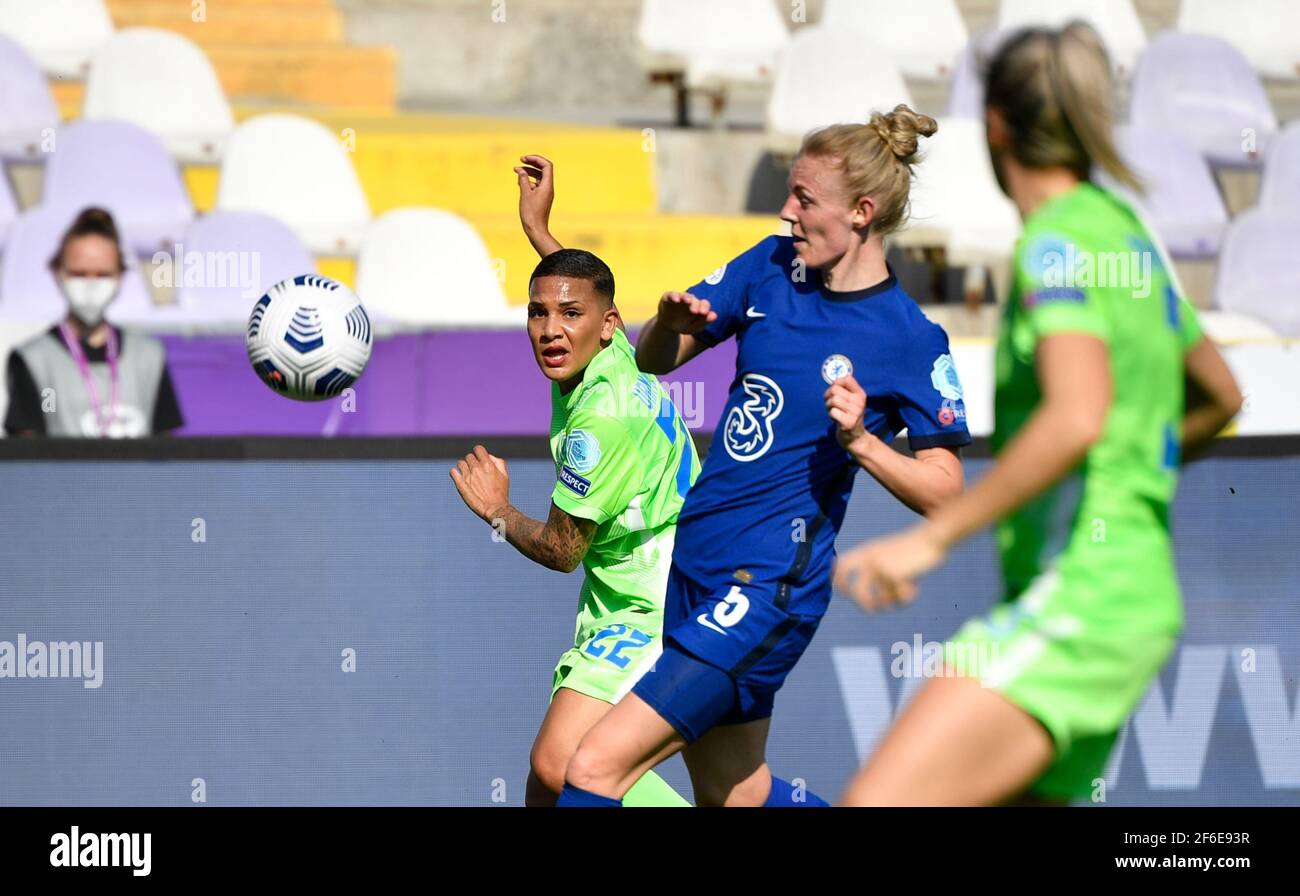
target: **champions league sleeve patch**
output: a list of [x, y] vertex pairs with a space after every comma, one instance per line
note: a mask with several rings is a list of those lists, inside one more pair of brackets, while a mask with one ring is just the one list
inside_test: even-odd
[[596, 467], [601, 457], [601, 444], [594, 434], [580, 429], [575, 429], [566, 436], [563, 454], [563, 463], [577, 473], [582, 474], [588, 473]]
[[578, 495], [584, 497], [588, 494], [591, 484], [589, 480], [575, 473], [566, 466], [562, 466], [558, 477], [560, 482], [566, 487]]
[[933, 363], [931, 374], [931, 383], [940, 394], [942, 398], [951, 401], [960, 401], [963, 396], [963, 391], [951, 353], [946, 353], [939, 356]]

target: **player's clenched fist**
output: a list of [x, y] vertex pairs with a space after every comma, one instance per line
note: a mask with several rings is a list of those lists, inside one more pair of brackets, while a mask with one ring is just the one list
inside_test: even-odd
[[476, 445], [473, 452], [463, 459], [450, 471], [450, 475], [460, 495], [470, 509], [484, 520], [491, 522], [508, 503], [509, 480], [506, 464], [502, 459], [492, 455], [481, 445]]
[[852, 375], [846, 375], [836, 380], [824, 393], [825, 404], [829, 415], [837, 426], [837, 436], [841, 445], [847, 450], [854, 440], [865, 434], [864, 419], [867, 402], [867, 394]]
[[667, 292], [661, 297], [657, 316], [658, 322], [667, 327], [670, 331], [685, 335], [693, 335], [717, 319], [717, 313], [711, 310], [710, 303], [689, 293], [679, 292]]

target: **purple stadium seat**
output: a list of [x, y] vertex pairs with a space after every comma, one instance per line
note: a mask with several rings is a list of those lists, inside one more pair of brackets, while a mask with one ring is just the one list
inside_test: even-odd
[[180, 313], [187, 321], [246, 324], [254, 302], [277, 282], [295, 276], [317, 272], [315, 261], [297, 235], [285, 224], [272, 217], [254, 212], [216, 211], [198, 218], [188, 226], [174, 256], [180, 266], [174, 275]]
[[[1277, 129], [1277, 120], [1262, 85], [1248, 61], [1226, 41], [1209, 35], [1164, 32], [1152, 41], [1139, 59], [1132, 86], [1130, 121], [1143, 127], [1179, 133], [1191, 141], [1212, 163], [1235, 167], [1257, 167]], [[1255, 152], [1248, 151], [1253, 141]]]
[[41, 156], [43, 136], [52, 132], [59, 124], [59, 113], [45, 77], [34, 60], [21, 46], [6, 36], [0, 35], [0, 158], [7, 160], [19, 160]]
[[1270, 147], [1270, 155], [1262, 176], [1259, 198], [1259, 207], [1300, 216], [1300, 120], [1287, 126]]
[[958, 58], [952, 79], [946, 115], [951, 117], [974, 118], [984, 122], [983, 89], [981, 70], [982, 61], [994, 53], [1003, 39], [1016, 32], [994, 30], [973, 34]]
[[10, 186], [9, 179], [0, 170], [0, 252], [2, 252], [9, 229], [19, 213], [17, 203]]
[[1284, 337], [1300, 338], [1300, 265], [1295, 265], [1295, 252], [1300, 243], [1300, 216], [1256, 208], [1240, 214], [1228, 228], [1220, 257], [1215, 295], [1216, 306], [1224, 310], [1242, 313], [1261, 319]]
[[1097, 172], [1098, 179], [1140, 206], [1147, 220], [1163, 240], [1171, 255], [1177, 258], [1210, 258], [1217, 254], [1228, 219], [1228, 213], [1209, 166], [1194, 146], [1183, 137], [1173, 132], [1128, 125], [1117, 129], [1116, 135], [1120, 153], [1141, 181], [1145, 190], [1139, 195], [1132, 195], [1102, 172]]
[[158, 138], [132, 123], [110, 120], [80, 120], [57, 130], [56, 146], [47, 164], [43, 205], [76, 211], [89, 205], [103, 206], [112, 212], [124, 233], [131, 234], [133, 251], [149, 257], [178, 240], [195, 213], [177, 167]]
[[[67, 304], [47, 263], [57, 250], [60, 239], [79, 211], [39, 206], [25, 211], [16, 219], [9, 233], [0, 272], [0, 317], [11, 320], [57, 320], [66, 313]], [[132, 317], [151, 304], [149, 290], [133, 258], [127, 257], [128, 269], [124, 275], [120, 295], [109, 310], [108, 317], [116, 322]]]

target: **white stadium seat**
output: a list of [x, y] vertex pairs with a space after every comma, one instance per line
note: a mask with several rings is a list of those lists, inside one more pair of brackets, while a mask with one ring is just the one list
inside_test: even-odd
[[651, 70], [675, 70], [685, 72], [687, 85], [691, 87], [711, 87], [728, 83], [767, 82], [771, 77], [777, 54], [790, 38], [784, 19], [770, 0], [643, 0], [637, 35], [645, 67]]
[[1000, 0], [996, 27], [1000, 30], [1028, 27], [1059, 27], [1072, 20], [1081, 19], [1096, 29], [1106, 48], [1113, 68], [1119, 76], [1126, 77], [1132, 73], [1138, 57], [1146, 45], [1146, 36], [1131, 0], [1024, 0]]
[[901, 73], [890, 56], [855, 33], [811, 25], [800, 30], [784, 51], [769, 101], [767, 117], [768, 145], [774, 152], [788, 154], [795, 152], [808, 131], [831, 124], [865, 122], [873, 111], [889, 112], [899, 103], [913, 103]]
[[1300, 77], [1300, 4], [1292, 0], [1250, 0], [1244, 3], [1239, 0], [1182, 0], [1177, 23], [1178, 30], [1190, 33], [1208, 34], [1226, 40], [1244, 55], [1258, 73], [1270, 78], [1295, 80]]
[[1257, 318], [1236, 312], [1212, 310], [1197, 310], [1197, 317], [1203, 331], [1208, 338], [1219, 344], [1259, 341], [1275, 341], [1279, 338], [1277, 332], [1267, 324]]
[[212, 65], [199, 47], [178, 33], [152, 28], [129, 28], [116, 32], [95, 51], [87, 78], [83, 115], [87, 118], [114, 118], [129, 121], [157, 135], [174, 157], [183, 162], [213, 162], [219, 159], [223, 142], [235, 126], [232, 113]]
[[1021, 221], [1014, 205], [998, 186], [989, 157], [983, 123], [974, 119], [945, 117], [939, 120], [936, 134], [921, 141], [921, 163], [916, 166], [910, 201], [910, 221], [897, 238], [901, 245], [938, 245], [945, 247], [949, 263], [963, 265], [997, 261], [1010, 257], [1021, 230]]
[[827, 0], [820, 22], [824, 28], [852, 31], [863, 34], [890, 54], [906, 76], [919, 79], [945, 79], [951, 76], [958, 59], [968, 41], [967, 29], [954, 0], [909, 0], [901, 3], [896, 0]]
[[0, 33], [8, 36], [26, 49], [48, 76], [74, 79], [83, 77], [92, 52], [113, 32], [113, 24], [104, 0], [0, 0]]
[[373, 221], [367, 229], [357, 263], [357, 295], [375, 315], [401, 324], [456, 327], [521, 325], [526, 319], [522, 308], [509, 306], [487, 248], [471, 224], [451, 212], [430, 208], [411, 207], [389, 211]]
[[228, 138], [222, 164], [216, 207], [225, 210], [262, 212], [287, 223], [315, 254], [356, 254], [372, 214], [348, 153], [337, 136], [320, 123], [300, 116], [274, 114], [257, 116], [242, 123]]

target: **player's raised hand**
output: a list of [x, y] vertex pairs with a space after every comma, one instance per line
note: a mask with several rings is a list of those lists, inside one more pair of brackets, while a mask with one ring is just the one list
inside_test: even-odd
[[917, 593], [916, 578], [938, 566], [944, 559], [946, 548], [941, 540], [924, 523], [896, 535], [871, 541], [838, 556], [834, 576], [835, 588], [853, 599], [869, 612], [912, 601]]
[[492, 455], [481, 445], [476, 445], [473, 452], [467, 455], [450, 471], [450, 475], [463, 500], [474, 513], [490, 523], [509, 502], [509, 479], [505, 461]]
[[864, 419], [868, 395], [852, 375], [848, 374], [834, 381], [824, 394], [825, 404], [829, 415], [837, 427], [837, 437], [843, 448], [848, 449], [853, 441], [865, 434]]
[[549, 219], [555, 195], [554, 182], [554, 167], [551, 161], [540, 155], [523, 155], [521, 160], [524, 164], [513, 169], [517, 176], [520, 193], [519, 207], [520, 219], [526, 231], [540, 233], [549, 232]]
[[711, 310], [709, 302], [686, 292], [665, 292], [661, 298], [656, 319], [670, 331], [685, 335], [692, 335], [698, 332], [717, 319], [717, 313]]

